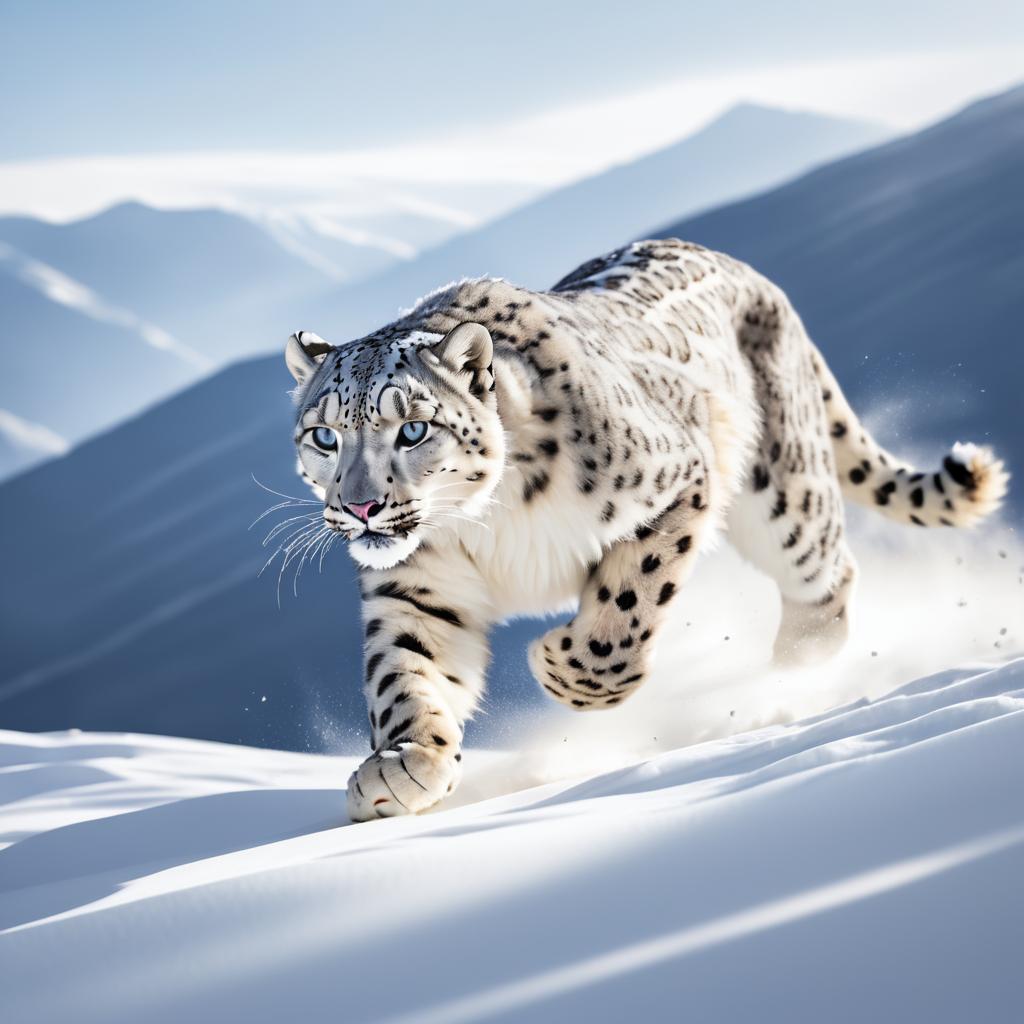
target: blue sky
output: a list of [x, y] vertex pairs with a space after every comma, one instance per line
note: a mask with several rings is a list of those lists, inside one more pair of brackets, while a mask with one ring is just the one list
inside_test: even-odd
[[68, 221], [130, 199], [165, 208], [207, 206], [263, 214], [298, 209], [353, 229], [356, 219], [413, 211], [468, 227], [536, 193], [674, 143], [741, 101], [885, 123], [894, 131], [911, 131], [1024, 79], [1024, 4], [1002, 0], [948, 3], [884, 0], [826, 5], [796, 0], [722, 3], [522, 0], [512, 3], [329, 3], [316, 0], [146, 3], [0, 0], [0, 211]]
[[709, 74], [745, 73], [814, 61], [851, 61], [895, 55], [980, 51], [1024, 42], [1024, 5], [998, 0], [952, 3], [861, 0], [857, 4], [618, 2], [413, 3], [241, 2], [8, 2], [3, 3], [0, 39], [0, 159], [218, 149], [334, 150], [423, 141], [501, 122]]

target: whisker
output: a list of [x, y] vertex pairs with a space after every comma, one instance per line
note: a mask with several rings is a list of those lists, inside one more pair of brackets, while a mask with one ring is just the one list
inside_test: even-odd
[[258, 516], [248, 527], [250, 530], [258, 523], [267, 516], [276, 511], [283, 508], [293, 507], [297, 507], [301, 504], [305, 504], [305, 502], [289, 501], [284, 501], [272, 506]]
[[[437, 494], [455, 487], [465, 486], [468, 481], [454, 481], [449, 483], [441, 485], [431, 489], [427, 499], [415, 499], [421, 501], [427, 500]], [[505, 504], [492, 495], [488, 499], [488, 504], [495, 504], [503, 508], [510, 508]]]
[[330, 535], [320, 551], [318, 567], [318, 573], [322, 573], [324, 560], [325, 556], [340, 535], [336, 531], [331, 531]]
[[297, 537], [289, 542], [284, 548], [285, 554], [279, 572], [277, 583], [277, 602], [280, 609], [280, 587], [287, 568], [303, 550], [307, 542], [318, 532], [321, 527], [315, 523], [302, 529]]
[[308, 557], [315, 549], [317, 544], [321, 543], [324, 535], [329, 528], [325, 525], [308, 540], [304, 546], [303, 552], [293, 578], [293, 593], [296, 598], [298, 597], [298, 582]]
[[300, 503], [315, 504], [320, 503], [314, 499], [300, 498], [280, 492], [268, 487], [261, 482], [252, 474], [250, 474], [253, 481], [258, 486], [265, 491], [276, 496]]
[[315, 523], [303, 523], [294, 527], [289, 531], [279, 537], [280, 547], [287, 549], [289, 545], [298, 539], [300, 535], [310, 528], [316, 525]]
[[426, 511], [432, 510], [436, 508], [446, 511], [458, 511], [465, 512], [462, 506], [448, 502], [441, 502], [427, 506]]
[[310, 528], [312, 524], [305, 524], [295, 529], [287, 538], [286, 537], [274, 551], [267, 560], [257, 574], [258, 578], [266, 569], [282, 551], [289, 552], [294, 544], [298, 542], [299, 535]]
[[466, 486], [467, 481], [463, 480], [458, 480], [439, 485], [430, 489], [430, 494], [435, 494], [455, 487]]
[[283, 549], [286, 553], [290, 553], [295, 546], [318, 528], [319, 524], [314, 522], [301, 524], [293, 529], [287, 537], [283, 539], [279, 550]]
[[438, 511], [433, 510], [428, 514], [432, 518], [446, 518], [472, 525], [479, 526], [485, 529], [489, 532], [493, 532], [490, 525], [481, 521], [464, 516], [459, 515], [449, 511]]
[[322, 516], [320, 510], [291, 517], [274, 526], [268, 533], [262, 542], [262, 546], [264, 546], [279, 533], [288, 528], [289, 524], [302, 520], [310, 520]]
[[328, 527], [325, 526], [324, 532], [312, 547], [309, 553], [308, 563], [311, 567], [320, 555], [320, 564], [322, 565], [322, 554], [333, 535], [333, 531]]
[[287, 552], [280, 566], [276, 587], [276, 595], [277, 605], [280, 610], [281, 607], [281, 587], [285, 573], [288, 567], [299, 553], [303, 550], [308, 538], [303, 538], [294, 551]]

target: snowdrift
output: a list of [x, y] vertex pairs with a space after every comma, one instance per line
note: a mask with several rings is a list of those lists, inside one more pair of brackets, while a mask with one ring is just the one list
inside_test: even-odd
[[19, 1022], [333, 1019], [346, 1021], [623, 1020], [642, 1012], [657, 1020], [1007, 1020], [1018, 1002], [1019, 951], [1024, 947], [1024, 659], [996, 667], [957, 669], [919, 680], [880, 700], [856, 702], [815, 717], [691, 746], [588, 777], [503, 793], [493, 789], [501, 764], [518, 756], [475, 752], [460, 806], [424, 816], [347, 826], [340, 789], [353, 760], [154, 737], [108, 734], [0, 734], [0, 981], [6, 1019]]

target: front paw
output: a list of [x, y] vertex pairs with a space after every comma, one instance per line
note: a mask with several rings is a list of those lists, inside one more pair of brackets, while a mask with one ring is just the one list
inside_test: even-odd
[[393, 747], [373, 753], [350, 777], [347, 792], [348, 815], [353, 822], [426, 811], [455, 789], [461, 775], [461, 753], [439, 750], [411, 742], [403, 742]]
[[650, 634], [636, 635], [628, 631], [623, 636], [586, 633], [581, 632], [575, 620], [566, 625], [552, 629], [531, 644], [529, 650], [529, 663], [534, 676], [547, 693], [575, 710], [591, 710], [616, 706], [634, 692], [647, 673], [648, 663], [646, 644]]

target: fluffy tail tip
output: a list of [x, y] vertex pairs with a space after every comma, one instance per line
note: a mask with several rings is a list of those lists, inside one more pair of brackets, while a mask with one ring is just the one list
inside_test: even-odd
[[967, 443], [956, 442], [944, 461], [944, 469], [962, 489], [963, 501], [957, 503], [958, 525], [973, 526], [999, 509], [1008, 490], [1009, 476], [1003, 463], [990, 448]]

